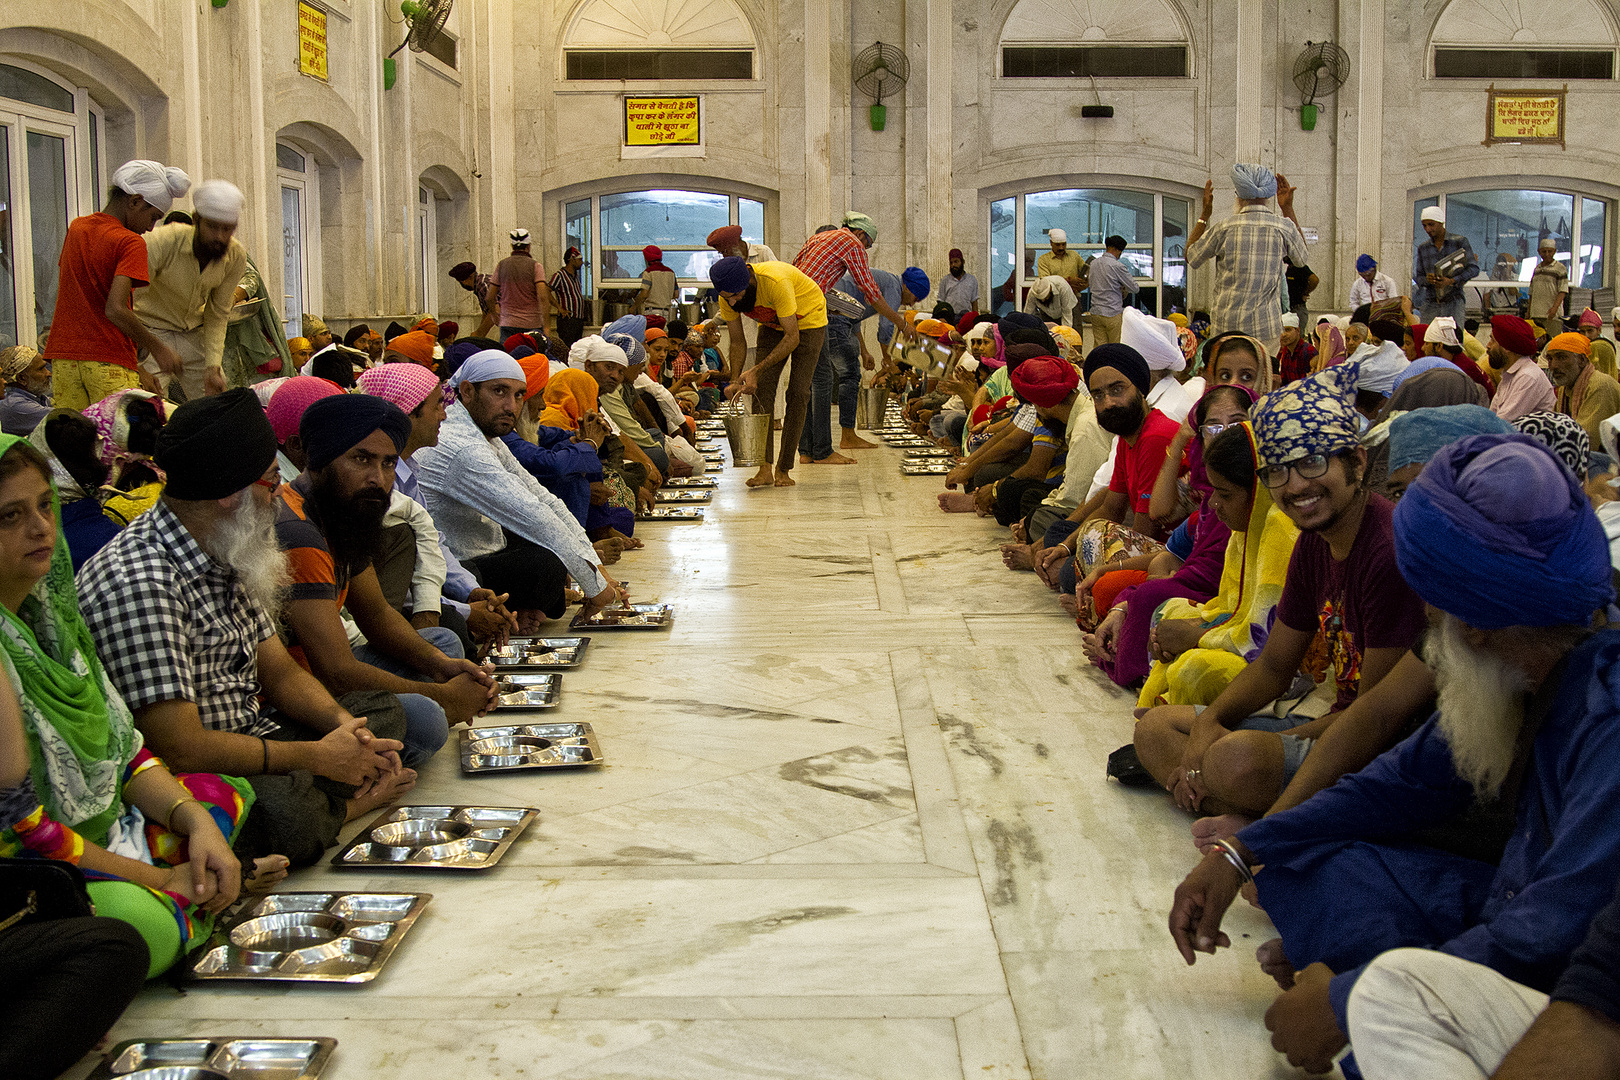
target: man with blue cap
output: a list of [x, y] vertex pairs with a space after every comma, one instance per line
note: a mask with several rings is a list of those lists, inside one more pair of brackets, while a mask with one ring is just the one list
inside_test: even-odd
[[585, 614], [592, 614], [625, 597], [622, 589], [601, 565], [599, 554], [565, 504], [542, 486], [516, 459], [501, 439], [513, 429], [526, 400], [527, 377], [516, 359], [492, 348], [470, 356], [449, 382], [458, 395], [440, 429], [438, 445], [420, 449], [413, 455], [421, 488], [438, 527], [455, 554], [483, 587], [508, 595], [507, 606], [519, 615], [520, 629], [532, 632], [542, 619], [559, 619], [566, 610], [565, 588], [570, 574], [585, 593]]
[[1355, 265], [1357, 276], [1350, 289], [1348, 306], [1353, 310], [1380, 300], [1401, 298], [1399, 287], [1393, 279], [1379, 270], [1377, 262], [1371, 255], [1364, 253], [1358, 256]]
[[[1302, 267], [1308, 262], [1304, 239], [1293, 210], [1295, 187], [1263, 165], [1238, 163], [1232, 167], [1231, 175], [1236, 194], [1235, 213], [1211, 227], [1214, 193], [1213, 180], [1206, 182], [1200, 216], [1189, 236], [1186, 251], [1189, 268], [1196, 269], [1213, 259], [1216, 263], [1214, 298], [1210, 308], [1212, 334], [1235, 332], [1253, 336], [1274, 352], [1281, 337], [1283, 300], [1280, 291], [1286, 269], [1285, 258]], [[1269, 199], [1277, 197], [1277, 212], [1270, 208]]]
[[[1358, 999], [1389, 987], [1360, 983], [1369, 963], [1388, 950], [1414, 947], [1481, 964], [1534, 989], [1551, 990], [1620, 878], [1620, 629], [1593, 629], [1594, 617], [1614, 600], [1607, 540], [1579, 482], [1546, 446], [1518, 433], [1470, 436], [1439, 450], [1408, 489], [1393, 514], [1394, 550], [1401, 574], [1430, 606], [1432, 629], [1423, 651], [1438, 686], [1438, 710], [1405, 741], [1303, 804], [1262, 819], [1217, 844], [1177, 890], [1169, 928], [1186, 962], [1229, 943], [1220, 919], [1244, 883], [1252, 882], [1281, 939], [1264, 947], [1268, 968], [1285, 991], [1266, 1013], [1274, 1044], [1294, 1064], [1322, 1073], [1360, 1027]], [[1478, 835], [1472, 856], [1428, 846], [1427, 834], [1476, 805], [1497, 806], [1512, 821]]]

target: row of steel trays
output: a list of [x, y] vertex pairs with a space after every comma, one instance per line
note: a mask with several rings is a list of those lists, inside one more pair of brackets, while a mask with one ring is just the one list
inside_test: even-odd
[[[657, 494], [654, 507], [637, 512], [637, 521], [661, 521], [681, 523], [702, 523], [705, 517], [702, 506], [710, 502], [713, 489], [718, 486], [718, 481], [706, 474], [698, 477], [669, 478]], [[702, 454], [708, 470], [717, 470], [724, 467], [724, 455], [720, 444], [714, 437], [724, 435], [724, 425], [716, 422], [703, 422], [698, 425], [698, 439], [694, 447]]]

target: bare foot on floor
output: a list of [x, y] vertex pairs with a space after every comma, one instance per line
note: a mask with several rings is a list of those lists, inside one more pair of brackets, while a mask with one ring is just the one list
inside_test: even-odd
[[[828, 456], [820, 459], [816, 459], [811, 463], [818, 464], [843, 465], [856, 464], [855, 459], [844, 456], [835, 451]], [[801, 461], [805, 460], [801, 455]]]
[[839, 449], [844, 450], [856, 450], [877, 448], [878, 444], [862, 439], [851, 431], [845, 431], [841, 437]]
[[949, 513], [963, 513], [976, 511], [976, 502], [973, 494], [964, 492], [947, 491], [938, 494], [938, 502], [942, 511]]
[[1001, 550], [1004, 563], [1009, 570], [1033, 570], [1033, 563], [1029, 547], [1025, 543], [1003, 544]]
[[347, 820], [353, 820], [359, 816], [387, 805], [400, 795], [414, 788], [418, 776], [414, 769], [404, 768], [397, 773], [389, 774], [367, 782], [359, 787], [354, 796], [347, 800]]
[[796, 481], [792, 479], [790, 473], [783, 471], [778, 471], [775, 477], [774, 484], [775, 487], [787, 487], [796, 486]]
[[645, 547], [645, 543], [641, 539], [621, 533], [615, 529], [611, 531], [607, 539], [619, 541], [622, 550], [638, 550]]
[[1060, 607], [1068, 614], [1072, 617], [1078, 618], [1078, 605], [1073, 595], [1068, 593], [1060, 593], [1058, 599]]
[[610, 565], [618, 562], [624, 549], [623, 543], [615, 539], [611, 538], [594, 542], [593, 546], [603, 564]]
[[774, 470], [771, 465], [760, 466], [759, 471], [745, 482], [747, 487], [752, 488], [767, 487], [772, 485], [774, 478]]
[[272, 855], [257, 859], [251, 868], [244, 867], [244, 873], [241, 891], [242, 895], [260, 895], [269, 892], [274, 885], [287, 877], [290, 864], [286, 856]]
[[809, 454], [800, 453], [798, 456], [798, 462], [801, 464], [808, 464], [812, 463], [812, 459]]
[[1295, 984], [1294, 969], [1284, 952], [1281, 938], [1275, 938], [1259, 946], [1256, 952], [1256, 957], [1263, 971], [1274, 979], [1283, 991], [1291, 990]]
[[1243, 828], [1252, 823], [1253, 819], [1239, 814], [1227, 814], [1196, 819], [1191, 828], [1194, 844], [1202, 854], [1206, 854], [1215, 848], [1219, 840], [1233, 837]]

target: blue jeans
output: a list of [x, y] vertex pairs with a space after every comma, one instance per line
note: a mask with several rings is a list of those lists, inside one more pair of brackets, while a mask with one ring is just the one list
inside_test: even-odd
[[1446, 302], [1427, 302], [1422, 305], [1420, 316], [1425, 323], [1432, 323], [1434, 318], [1448, 316], [1452, 317], [1460, 332], [1463, 326], [1466, 310], [1466, 299], [1460, 296], [1456, 299]]
[[829, 352], [830, 335], [824, 337], [811, 385], [810, 401], [799, 443], [799, 452], [814, 461], [829, 457], [833, 452], [831, 432], [831, 406], [834, 377], [834, 368]]
[[856, 426], [858, 400], [861, 376], [860, 361], [859, 324], [834, 316], [830, 316], [827, 331], [827, 354], [831, 360], [837, 383], [837, 401], [839, 413], [839, 427], [852, 431]]
[[[448, 721], [442, 706], [424, 695], [404, 694], [398, 696], [408, 721], [401, 759], [405, 766], [415, 768], [430, 759], [448, 739]], [[357, 660], [403, 678], [425, 682], [431, 679], [401, 663], [380, 653], [368, 643], [353, 650]], [[418, 633], [429, 643], [449, 657], [459, 659], [465, 657], [460, 641], [452, 630], [442, 626], [419, 629]]]

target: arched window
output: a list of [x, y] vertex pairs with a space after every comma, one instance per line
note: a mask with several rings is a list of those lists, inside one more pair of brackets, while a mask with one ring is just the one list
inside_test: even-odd
[[1005, 78], [1055, 78], [1081, 79], [1091, 77], [1149, 78], [1158, 77], [1183, 78], [1191, 75], [1191, 53], [1183, 21], [1169, 0], [1146, 0], [1131, 4], [1104, 3], [1099, 0], [1020, 0], [1009, 14], [1000, 34], [1000, 74]]
[[70, 220], [99, 209], [106, 168], [100, 143], [102, 116], [85, 91], [70, 86], [22, 60], [0, 59], [0, 347], [45, 339], [53, 317], [58, 283], [58, 258]]
[[[1128, 245], [1121, 261], [1131, 267], [1139, 286], [1135, 305], [1158, 316], [1185, 308], [1186, 271], [1185, 248], [1191, 202], [1185, 198], [1146, 190], [1113, 188], [1078, 188], [1034, 191], [992, 201], [990, 208], [990, 275], [986, 285], [995, 315], [1002, 315], [1022, 307], [1027, 287], [1035, 281], [1037, 258], [1051, 247], [1050, 230], [1061, 229], [1066, 233], [1068, 249], [1088, 259], [1102, 252], [1105, 239], [1112, 234], [1122, 236]], [[1089, 309], [1089, 297], [1082, 296], [1082, 309]]]
[[564, 73], [566, 80], [727, 79], [756, 79], [755, 39], [746, 17], [734, 0], [588, 0], [576, 12], [563, 35]]
[[1616, 72], [1616, 50], [1620, 43], [1613, 20], [1596, 0], [1451, 0], [1437, 19], [1431, 39], [1431, 73], [1437, 78], [1516, 79], [1614, 79]]

